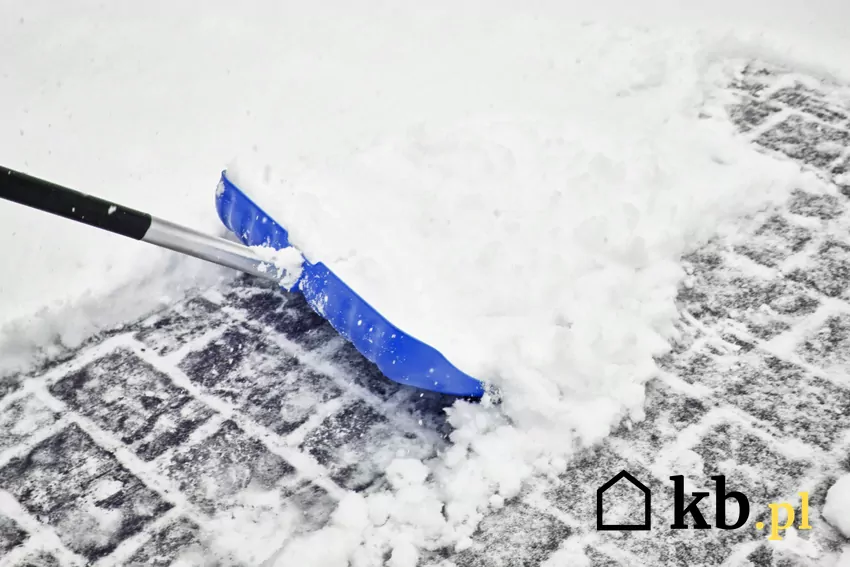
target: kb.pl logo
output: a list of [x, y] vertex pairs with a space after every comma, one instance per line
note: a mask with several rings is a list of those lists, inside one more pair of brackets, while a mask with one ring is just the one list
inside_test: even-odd
[[[652, 497], [650, 489], [624, 469], [597, 490], [597, 530], [650, 530]], [[727, 530], [737, 529], [745, 526], [750, 514], [750, 501], [742, 492], [727, 489], [725, 475], [718, 475], [710, 477], [715, 484], [715, 527]], [[606, 524], [603, 520], [603, 500], [605, 492], [621, 482], [630, 483], [631, 489], [640, 494], [643, 505], [641, 512], [642, 519], [639, 523], [627, 524]], [[712, 527], [705, 519], [699, 506], [701, 501], [709, 496], [709, 492], [694, 492], [690, 494], [691, 500], [686, 502], [684, 475], [675, 475], [668, 478], [673, 482], [674, 494], [673, 516], [670, 528], [675, 530], [686, 529], [708, 529]], [[769, 540], [776, 541], [782, 540], [780, 532], [795, 526], [795, 510], [791, 503], [786, 502], [768, 503], [770, 513]], [[800, 492], [801, 504], [800, 524], [795, 527], [801, 530], [809, 530], [808, 492]], [[726, 502], [733, 499], [737, 504], [737, 516], [733, 521], [727, 516]], [[764, 530], [766, 525], [762, 522], [755, 522], [755, 529]], [[688, 522], [689, 515], [693, 525]], [[783, 518], [781, 512], [785, 513]]]

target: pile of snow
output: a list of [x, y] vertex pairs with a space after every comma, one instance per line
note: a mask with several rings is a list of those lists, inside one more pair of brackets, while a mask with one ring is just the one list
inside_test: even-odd
[[301, 253], [295, 248], [291, 246], [277, 250], [267, 246], [254, 246], [249, 247], [262, 262], [258, 268], [264, 273], [273, 273], [281, 286], [290, 291], [300, 278], [303, 271], [303, 263], [304, 259]]
[[824, 519], [841, 532], [846, 537], [850, 538], [850, 474], [846, 474], [837, 480], [828, 491], [825, 503], [822, 512]]

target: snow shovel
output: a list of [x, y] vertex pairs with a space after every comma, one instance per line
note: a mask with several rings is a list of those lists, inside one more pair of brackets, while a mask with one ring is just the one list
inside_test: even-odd
[[[222, 173], [216, 194], [216, 208], [222, 221], [245, 245], [205, 234], [121, 205], [92, 196], [4, 167], [0, 167], [0, 198], [234, 269], [265, 279], [281, 282], [283, 275], [279, 269], [272, 269], [249, 247], [264, 246], [279, 249], [289, 246], [287, 231], [270, 217]], [[300, 277], [290, 291], [303, 294], [308, 304], [370, 361], [376, 364], [385, 376], [398, 383], [454, 396], [479, 399], [485, 392], [484, 384], [453, 366], [438, 350], [397, 328], [320, 262], [311, 262], [304, 259]]]

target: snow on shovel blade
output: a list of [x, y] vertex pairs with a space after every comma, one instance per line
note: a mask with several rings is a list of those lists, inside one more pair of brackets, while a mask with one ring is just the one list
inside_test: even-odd
[[[290, 291], [302, 293], [309, 305], [332, 325], [334, 329], [353, 344], [357, 350], [376, 365], [386, 377], [399, 383], [445, 394], [478, 398], [484, 394], [484, 387], [481, 382], [456, 368], [437, 350], [397, 328], [379, 313], [321, 262], [311, 263], [305, 259], [300, 277]], [[219, 216], [226, 227], [248, 246], [266, 246], [276, 249], [289, 247], [288, 232], [270, 217], [228, 178], [223, 171], [216, 196], [216, 205]]]

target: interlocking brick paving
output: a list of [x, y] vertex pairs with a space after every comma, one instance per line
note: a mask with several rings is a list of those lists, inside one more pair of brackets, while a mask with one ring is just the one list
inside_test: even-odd
[[170, 508], [170, 504], [117, 461], [113, 455], [96, 444], [87, 433], [74, 423], [52, 436], [36, 444], [24, 457], [14, 458], [0, 470], [0, 484], [17, 499], [25, 509], [37, 519], [53, 527], [67, 547], [89, 559], [97, 559], [109, 553], [126, 537], [133, 535]]
[[187, 438], [195, 428], [211, 417], [212, 412], [193, 398], [184, 390], [174, 385], [166, 374], [158, 371], [126, 349], [118, 349], [54, 383], [49, 389], [50, 393], [76, 411], [94, 421], [102, 428], [114, 434], [144, 460], [151, 460]]
[[308, 420], [317, 405], [339, 397], [343, 392], [341, 388], [303, 365], [296, 356], [285, 353], [281, 348], [246, 328], [235, 327], [228, 330], [204, 348], [187, 356], [180, 364], [191, 380], [202, 386], [214, 395], [227, 399], [256, 421], [282, 435], [291, 432]]
[[[837, 477], [850, 471], [850, 176], [850, 115], [848, 89], [759, 63], [741, 64], [730, 88], [739, 100], [729, 108], [729, 118], [760, 150], [797, 163], [832, 185], [820, 194], [797, 189], [781, 207], [752, 216], [742, 234], [712, 242], [683, 258], [687, 275], [677, 296], [681, 317], [671, 353], [657, 359], [662, 372], [648, 383], [644, 420], [624, 423], [600, 445], [582, 450], [558, 478], [535, 478], [516, 498], [484, 516], [467, 549], [424, 549], [419, 565], [518, 567], [541, 565], [564, 545], [582, 550], [590, 566], [831, 566], [850, 542], [819, 517], [827, 489]], [[345, 490], [372, 490], [385, 484], [383, 469], [395, 457], [431, 458], [447, 447], [450, 430], [444, 411], [455, 399], [402, 386], [387, 380], [298, 297], [247, 277], [241, 278], [93, 339], [29, 375], [0, 378], [0, 565], [258, 565], [275, 557], [286, 536], [325, 527]], [[597, 489], [624, 469], [652, 490], [651, 531], [596, 531]], [[706, 491], [697, 509], [713, 526], [717, 488], [710, 476], [726, 474], [726, 491], [742, 491], [750, 499], [750, 519], [741, 529], [672, 530], [675, 474], [682, 475], [686, 492]], [[768, 502], [787, 501], [802, 514], [800, 492], [808, 491], [811, 531], [788, 532], [786, 546], [767, 541], [755, 522], [768, 522]], [[631, 524], [642, 520], [642, 492], [622, 480], [602, 497], [604, 521]], [[254, 529], [235, 538], [232, 527], [247, 521]], [[737, 517], [734, 501], [727, 500], [727, 522]]]
[[28, 537], [27, 533], [18, 526], [12, 519], [0, 516], [0, 552], [6, 553], [23, 542]]

